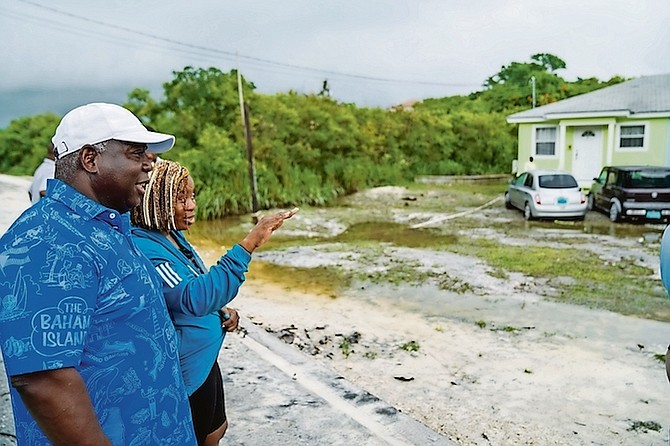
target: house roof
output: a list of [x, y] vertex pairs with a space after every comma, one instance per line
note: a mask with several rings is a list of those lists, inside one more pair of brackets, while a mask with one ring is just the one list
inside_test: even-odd
[[539, 122], [558, 119], [599, 117], [663, 117], [670, 116], [670, 73], [661, 75], [644, 76], [618, 84], [542, 106], [516, 113], [508, 116], [506, 121], [514, 123]]

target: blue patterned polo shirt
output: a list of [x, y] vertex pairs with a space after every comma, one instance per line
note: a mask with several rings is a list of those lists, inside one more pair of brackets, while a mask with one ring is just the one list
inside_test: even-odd
[[[195, 445], [190, 410], [178, 362], [176, 335], [163, 299], [162, 284], [150, 262], [136, 248], [131, 238], [129, 216], [105, 207], [81, 194], [63, 182], [50, 179], [46, 197], [23, 213], [0, 239], [0, 343], [8, 376], [73, 366], [83, 378], [102, 428], [115, 445]], [[23, 404], [19, 395], [10, 383], [11, 398], [18, 443], [22, 445], [46, 445], [50, 444]]]

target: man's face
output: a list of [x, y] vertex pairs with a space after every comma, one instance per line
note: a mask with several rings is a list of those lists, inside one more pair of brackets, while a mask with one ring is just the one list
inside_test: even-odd
[[121, 213], [125, 213], [140, 203], [146, 184], [149, 179], [148, 173], [151, 169], [151, 163], [146, 154], [147, 144], [141, 144], [110, 140], [104, 151], [98, 154], [96, 161], [98, 170], [92, 180], [94, 191], [100, 203]]

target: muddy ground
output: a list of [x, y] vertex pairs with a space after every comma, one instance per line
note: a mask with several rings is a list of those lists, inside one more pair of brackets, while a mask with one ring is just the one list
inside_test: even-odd
[[[537, 279], [516, 271], [502, 274], [480, 258], [442, 249], [433, 250], [407, 235], [372, 235], [372, 241], [342, 235], [368, 221], [390, 231], [416, 226], [437, 228], [472, 238], [484, 238], [508, 245], [538, 246], [557, 251], [567, 246], [595, 254], [602, 263], [636, 263], [650, 270], [648, 281], [651, 295], [663, 292], [658, 275], [658, 247], [663, 225], [611, 224], [604, 215], [590, 213], [584, 222], [524, 222], [520, 213], [504, 209], [500, 201], [483, 196], [466, 206], [455, 205], [445, 211], [417, 203], [432, 196], [446, 197], [444, 190], [435, 191], [385, 187], [358, 194], [332, 209], [304, 209], [280, 231], [290, 239], [260, 250], [236, 306], [255, 323], [447, 437], [462, 445], [667, 445], [670, 392], [662, 361], [670, 336], [670, 324], [554, 300], [572, 280], [557, 262], [554, 277]], [[211, 261], [219, 248], [201, 240], [201, 249]], [[334, 287], [332, 272], [339, 272], [343, 285]], [[305, 271], [311, 272], [313, 281], [304, 278]]]

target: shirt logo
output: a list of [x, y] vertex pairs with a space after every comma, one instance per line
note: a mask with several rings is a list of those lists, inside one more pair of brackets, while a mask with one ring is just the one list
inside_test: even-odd
[[38, 354], [49, 357], [63, 354], [72, 355], [79, 354], [82, 350], [83, 343], [90, 324], [92, 311], [83, 299], [76, 297], [68, 297], [61, 300], [57, 307], [50, 307], [37, 312], [32, 319], [32, 346]]

